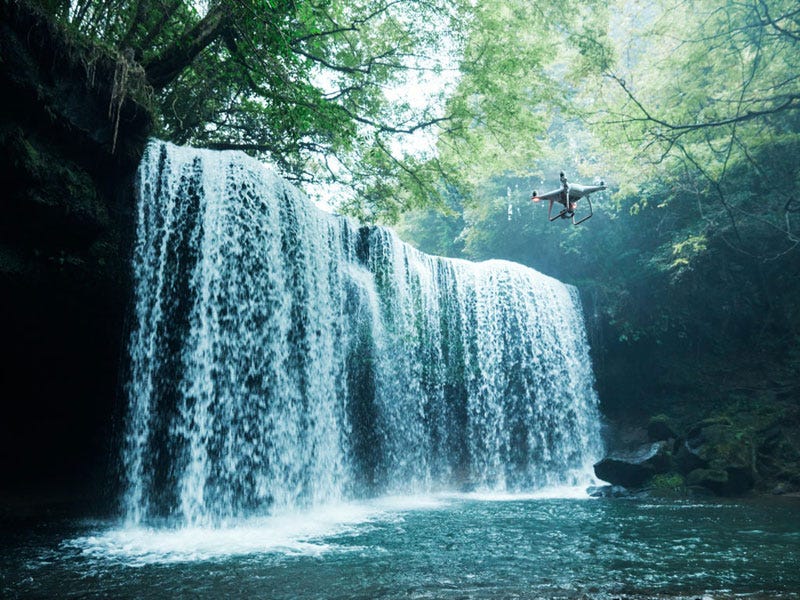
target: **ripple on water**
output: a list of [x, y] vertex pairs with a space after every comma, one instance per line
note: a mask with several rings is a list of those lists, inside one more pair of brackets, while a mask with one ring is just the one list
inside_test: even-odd
[[[703, 505], [677, 509], [673, 504], [622, 502], [588, 499], [479, 499], [474, 494], [384, 499], [245, 521], [220, 528], [151, 529], [76, 524], [66, 538], [33, 537], [24, 553], [3, 543], [2, 596], [162, 597], [171, 595], [199, 597], [268, 597], [274, 600], [313, 598], [570, 598], [696, 598], [706, 594], [713, 598], [800, 599], [800, 550], [796, 541], [800, 528], [800, 506]], [[641, 521], [643, 510], [650, 518]]]

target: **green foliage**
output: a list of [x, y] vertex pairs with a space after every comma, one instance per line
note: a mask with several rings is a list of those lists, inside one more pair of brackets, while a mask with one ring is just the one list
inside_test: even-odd
[[679, 473], [668, 473], [666, 474], [659, 474], [652, 477], [647, 486], [651, 495], [659, 497], [681, 497], [686, 495], [686, 488], [684, 479]]
[[153, 88], [162, 138], [220, 149], [240, 149], [266, 157], [299, 182], [338, 183], [351, 190], [338, 207], [362, 218], [394, 221], [406, 210], [444, 204], [452, 189], [466, 190], [489, 175], [529, 162], [548, 123], [548, 105], [563, 104], [564, 89], [548, 69], [571, 36], [578, 38], [587, 12], [571, 1], [566, 4], [491, 0], [398, 0], [206, 0], [138, 0], [124, 4], [105, 0], [39, 1], [41, 6], [78, 36], [139, 63]]
[[[800, 63], [800, 14], [790, 0], [755, 0], [722, 3], [704, 0], [676, 4], [668, 2], [627, 6], [615, 23], [615, 52], [622, 59], [597, 71], [609, 83], [592, 109], [598, 132], [615, 172], [625, 175], [628, 185], [620, 190], [627, 194], [640, 194], [639, 182], [657, 179], [674, 190], [671, 200], [694, 206], [702, 227], [692, 238], [718, 237], [739, 252], [761, 259], [773, 259], [796, 248], [800, 240], [800, 224], [796, 221], [792, 199], [799, 194], [797, 161], [800, 156], [800, 82], [796, 76]], [[703, 253], [705, 241], [687, 253], [682, 245], [671, 267], [679, 271]]]
[[[800, 14], [791, 0], [691, 1], [682, 3], [475, 1], [282, 0], [136, 1], [122, 4], [105, 0], [39, 3], [75, 33], [123, 56], [129, 48], [153, 85], [163, 137], [218, 148], [238, 148], [265, 156], [298, 181], [344, 184], [340, 210], [367, 220], [399, 221], [403, 234], [429, 252], [475, 259], [502, 258], [522, 262], [580, 287], [601, 382], [623, 395], [668, 398], [687, 389], [687, 380], [721, 398], [768, 367], [776, 380], [758, 384], [797, 393], [795, 342], [800, 338], [799, 282], [800, 215]], [[595, 218], [578, 228], [561, 221], [547, 223], [545, 204], [531, 204], [530, 191], [557, 188], [560, 168], [575, 182], [605, 177], [611, 191], [593, 196]], [[426, 90], [415, 98], [408, 89]]]
[[[425, 161], [392, 148], [396, 137], [436, 127], [445, 117], [435, 101], [418, 105], [388, 95], [386, 90], [441, 71], [437, 58], [458, 48], [440, 30], [461, 30], [460, 4], [441, 1], [402, 0], [394, 3], [377, 0], [210, 0], [206, 2], [138, 0], [124, 4], [106, 0], [41, 1], [39, 5], [78, 36], [121, 56], [130, 56], [141, 66], [156, 93], [155, 104], [163, 138], [221, 149], [240, 149], [269, 158], [288, 176], [301, 181], [339, 181], [375, 197], [373, 212], [381, 212], [383, 202], [398, 201], [392, 190], [400, 186], [410, 188], [401, 203], [412, 205], [437, 189], [441, 174], [432, 172]], [[386, 212], [397, 212], [390, 203]]]
[[[459, 241], [443, 251], [445, 240], [438, 240], [437, 251], [477, 259], [508, 257], [580, 286], [602, 394], [623, 406], [629, 399], [669, 402], [672, 397], [715, 399], [727, 403], [736, 389], [799, 391], [794, 347], [800, 331], [796, 298], [800, 291], [800, 186], [800, 15], [792, 3], [782, 0], [749, 0], [737, 4], [695, 0], [687, 3], [615, 4], [583, 10], [553, 54], [541, 55], [558, 93], [543, 101], [558, 112], [543, 115], [548, 134], [528, 146], [535, 156], [518, 153], [508, 171], [476, 169], [473, 185], [457, 216], [441, 217], [448, 239]], [[576, 182], [603, 176], [611, 183], [609, 194], [594, 196], [595, 217], [580, 227], [547, 222], [542, 211], [528, 202], [529, 190], [556, 187], [559, 168]], [[477, 145], [477, 155], [491, 155], [491, 147]], [[409, 239], [421, 240], [409, 226], [403, 230]]]

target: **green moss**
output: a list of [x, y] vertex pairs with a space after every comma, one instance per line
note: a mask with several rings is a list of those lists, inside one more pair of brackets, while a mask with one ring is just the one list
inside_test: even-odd
[[730, 417], [726, 414], [717, 414], [701, 421], [697, 426], [699, 428], [703, 428], [715, 426], [719, 426], [730, 427], [734, 425]]
[[681, 497], [686, 495], [686, 487], [684, 478], [678, 473], [672, 472], [653, 476], [650, 481], [648, 487], [651, 494], [660, 497]]

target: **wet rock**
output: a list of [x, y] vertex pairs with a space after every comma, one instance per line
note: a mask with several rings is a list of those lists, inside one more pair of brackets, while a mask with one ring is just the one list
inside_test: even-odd
[[0, 376], [8, 399], [0, 423], [0, 477], [4, 492], [31, 489], [90, 495], [107, 488], [111, 461], [107, 446], [121, 390], [120, 365], [126, 326], [126, 309], [131, 293], [129, 260], [135, 229], [134, 175], [150, 129], [150, 117], [145, 105], [128, 94], [120, 106], [118, 130], [108, 115], [117, 69], [116, 60], [101, 49], [77, 43], [31, 2], [0, 2], [0, 88], [3, 92], [3, 109], [0, 113], [0, 291], [0, 329], [3, 346], [0, 350]]
[[791, 485], [785, 482], [780, 482], [772, 488], [771, 493], [774, 495], [783, 495], [789, 493], [791, 493], [795, 491]]
[[725, 469], [697, 469], [691, 472], [687, 477], [687, 483], [691, 486], [697, 486], [705, 488], [713, 492], [718, 495], [738, 495], [748, 491], [753, 487], [753, 478], [752, 474], [749, 470], [733, 467], [729, 467]]
[[624, 487], [616, 485], [605, 485], [603, 486], [589, 486], [586, 491], [589, 496], [595, 498], [613, 498], [628, 497], [630, 494], [629, 490]]
[[775, 493], [774, 489], [785, 490], [776, 493], [787, 493], [797, 491], [800, 487], [800, 426], [800, 420], [796, 414], [788, 414], [778, 423], [774, 423], [760, 432], [760, 437], [756, 454], [757, 470], [766, 485], [764, 489], [771, 490]]
[[695, 469], [688, 474], [687, 479], [687, 484], [691, 487], [702, 487], [710, 490], [718, 494], [722, 493], [723, 489], [728, 485], [728, 475], [726, 471], [717, 469]]
[[707, 466], [707, 461], [700, 457], [695, 448], [689, 444], [688, 439], [680, 444], [679, 448], [675, 455], [675, 463], [681, 473], [686, 474], [697, 469], [701, 469]]
[[722, 492], [727, 495], [737, 495], [745, 493], [753, 488], [755, 480], [755, 475], [751, 465], [739, 466], [732, 465], [725, 468], [728, 475], [728, 484]]
[[632, 488], [640, 487], [654, 475], [669, 472], [671, 465], [671, 456], [668, 443], [663, 441], [644, 445], [631, 453], [610, 455], [594, 465], [594, 470], [597, 477], [614, 485]]

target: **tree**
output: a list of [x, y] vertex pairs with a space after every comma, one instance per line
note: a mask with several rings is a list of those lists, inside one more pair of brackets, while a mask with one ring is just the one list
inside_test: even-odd
[[698, 1], [661, 4], [625, 11], [627, 22], [617, 26], [624, 34], [610, 37], [623, 42], [596, 55], [603, 59], [595, 61], [612, 85], [606, 87], [602, 119], [597, 120], [597, 106], [590, 107], [603, 133], [605, 146], [620, 153], [616, 162], [627, 181], [636, 182], [656, 178], [669, 182], [672, 192], [660, 201], [683, 200], [698, 217], [688, 236], [696, 242], [687, 246], [684, 231], [677, 232], [676, 248], [686, 261], [702, 252], [710, 235], [718, 238], [734, 250], [760, 260], [774, 260], [798, 249], [800, 242], [800, 171], [800, 78], [800, 9], [790, 0], [753, 0], [720, 2]]
[[546, 69], [587, 11], [579, 11], [577, 3], [480, 0], [210, 0], [201, 3], [186, 0], [39, 0], [41, 5], [75, 34], [103, 45], [127, 68], [141, 68], [152, 88], [162, 138], [220, 149], [239, 149], [266, 157], [297, 182], [338, 183], [349, 189], [341, 209], [366, 218], [392, 221], [410, 207], [442, 203], [451, 188], [467, 189], [484, 174], [525, 164], [537, 150], [549, 117], [544, 102], [561, 102], [564, 91]]
[[[502, 258], [520, 262], [579, 287], [600, 395], [606, 412], [627, 419], [645, 406], [656, 412], [684, 412], [696, 421], [726, 406], [771, 411], [781, 402], [796, 403], [798, 392], [800, 263], [797, 259], [800, 141], [795, 97], [800, 84], [796, 34], [799, 11], [791, 2], [692, 0], [679, 3], [611, 3], [607, 13], [597, 6], [563, 31], [559, 46], [542, 59], [543, 73], [552, 75], [545, 87], [558, 89], [544, 106], [545, 133], [535, 140], [534, 157], [517, 156], [518, 172], [496, 170], [499, 160], [476, 166], [472, 190], [449, 205], [449, 214], [412, 213], [403, 220], [402, 234], [428, 251], [473, 259]], [[530, 189], [557, 185], [557, 169], [564, 168], [573, 179], [605, 176], [610, 191], [596, 198], [594, 218], [578, 228], [562, 222], [549, 223], [539, 206], [529, 203]], [[481, 126], [454, 145], [485, 144], [477, 156], [490, 154], [493, 138], [480, 138]], [[537, 102], [517, 104], [537, 112]], [[516, 136], [502, 134], [494, 147]]]
[[414, 105], [405, 99], [389, 98], [386, 89], [442, 72], [441, 56], [459, 52], [457, 43], [439, 31], [459, 31], [459, 4], [440, 0], [211, 0], [203, 3], [184, 0], [138, 0], [130, 3], [113, 0], [42, 0], [38, 3], [75, 35], [102, 45], [130, 69], [141, 68], [153, 91], [154, 108], [160, 127], [159, 135], [173, 141], [223, 149], [239, 149], [264, 156], [279, 166], [284, 174], [300, 182], [334, 180], [355, 185], [363, 175], [352, 166], [396, 180], [406, 173], [422, 173], [421, 166], [391, 148], [393, 137], [441, 127], [447, 119], [436, 102]]

